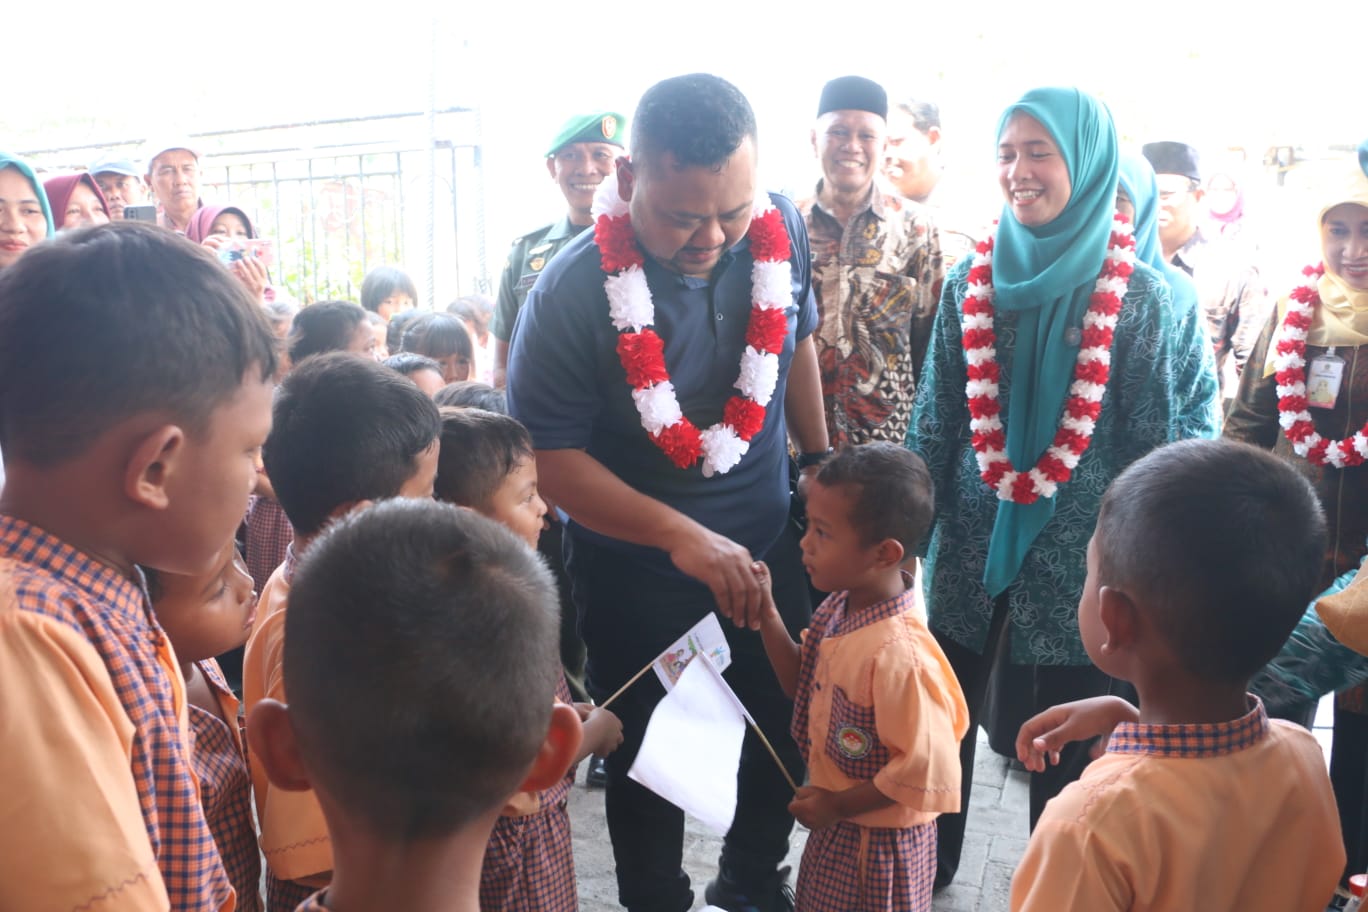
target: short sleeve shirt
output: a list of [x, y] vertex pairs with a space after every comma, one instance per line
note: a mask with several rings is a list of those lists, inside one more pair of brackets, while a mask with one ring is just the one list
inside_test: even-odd
[[[804, 223], [790, 200], [773, 195], [791, 239], [791, 302], [787, 308], [787, 335], [779, 360], [779, 380], [762, 428], [751, 441], [747, 453], [730, 472], [704, 479], [700, 464], [680, 470], [657, 448], [642, 424], [616, 351], [618, 332], [611, 323], [598, 250], [591, 231], [578, 236], [547, 268], [528, 296], [513, 334], [507, 388], [510, 413], [528, 427], [537, 449], [583, 449], [631, 487], [662, 502], [758, 554], [767, 551], [782, 530], [790, 500], [784, 403], [786, 380], [796, 343], [813, 333], [817, 319], [810, 278], [810, 255]], [[726, 252], [709, 280], [674, 274], [647, 256], [644, 270], [654, 300], [656, 332], [664, 339], [664, 357], [683, 412], [700, 429], [719, 421], [726, 401], [735, 394], [751, 303], [752, 258], [747, 238]], [[624, 543], [583, 530], [583, 534], [621, 552], [633, 553], [667, 574], [676, 572], [663, 552]]]

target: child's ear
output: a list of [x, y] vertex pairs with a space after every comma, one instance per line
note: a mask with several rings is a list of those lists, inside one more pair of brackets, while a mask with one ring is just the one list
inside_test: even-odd
[[624, 201], [630, 201], [635, 183], [635, 176], [633, 166], [629, 157], [624, 155], [617, 157], [615, 164], [615, 171], [619, 184], [619, 196]]
[[300, 758], [287, 706], [273, 699], [262, 699], [252, 710], [248, 717], [247, 738], [251, 751], [260, 761], [272, 784], [287, 791], [304, 791], [312, 787]]
[[906, 553], [901, 543], [894, 539], [888, 538], [883, 540], [877, 545], [876, 558], [877, 565], [880, 569], [901, 566], [905, 559]]
[[573, 706], [557, 702], [553, 708], [551, 719], [546, 735], [530, 770], [526, 778], [520, 787], [520, 791], [541, 791], [552, 787], [564, 776], [578, 752], [583, 738], [582, 725], [578, 714]]
[[185, 434], [177, 425], [160, 425], [137, 440], [126, 464], [124, 475], [124, 493], [132, 502], [157, 510], [165, 510], [169, 504], [168, 482], [176, 469], [185, 447]]
[[1129, 595], [1114, 587], [1102, 586], [1099, 590], [1099, 619], [1106, 633], [1106, 643], [1112, 651], [1124, 651], [1133, 647], [1136, 641], [1139, 624], [1139, 619], [1136, 606]]

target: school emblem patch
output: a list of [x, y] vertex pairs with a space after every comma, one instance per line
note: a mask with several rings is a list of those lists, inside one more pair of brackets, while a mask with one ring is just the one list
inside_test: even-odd
[[839, 729], [837, 733], [837, 747], [843, 755], [851, 759], [860, 759], [864, 757], [870, 752], [872, 745], [872, 738], [868, 733], [854, 726], [846, 726]]
[[617, 118], [611, 115], [607, 115], [602, 118], [601, 127], [603, 138], [610, 140], [614, 138], [618, 130], [618, 123]]

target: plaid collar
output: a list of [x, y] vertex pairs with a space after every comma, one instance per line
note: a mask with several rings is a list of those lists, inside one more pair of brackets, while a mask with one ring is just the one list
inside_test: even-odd
[[1241, 751], [1256, 744], [1265, 737], [1270, 727], [1268, 717], [1261, 701], [1255, 695], [1247, 695], [1252, 707], [1244, 716], [1223, 723], [1166, 725], [1127, 723], [1118, 725], [1107, 746], [1107, 753], [1139, 754], [1176, 759], [1201, 759], [1217, 757]]
[[36, 566], [69, 585], [85, 592], [108, 613], [123, 616], [138, 623], [151, 623], [151, 614], [140, 574], [137, 581], [127, 578], [111, 567], [81, 552], [40, 528], [15, 517], [0, 514], [0, 558], [6, 558]]
[[828, 629], [833, 636], [852, 633], [864, 627], [915, 609], [914, 578], [904, 570], [902, 576], [905, 587], [903, 592], [897, 596], [869, 606], [852, 616], [846, 614], [848, 592], [839, 593], [839, 602], [835, 607]]

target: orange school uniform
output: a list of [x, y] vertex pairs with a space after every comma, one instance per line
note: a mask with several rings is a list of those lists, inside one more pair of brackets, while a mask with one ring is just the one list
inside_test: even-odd
[[[332, 871], [331, 842], [323, 815], [313, 791], [288, 791], [272, 786], [256, 754], [248, 753], [261, 837], [260, 844], [267, 866], [267, 907], [270, 912], [288, 912], [303, 902], [318, 888], [293, 882]], [[243, 697], [247, 714], [262, 699], [268, 698], [287, 703], [283, 677], [283, 656], [288, 595], [297, 559], [291, 545], [285, 561], [272, 575], [259, 595], [257, 615], [243, 658]]]
[[1181, 909], [1284, 912], [1324, 912], [1346, 864], [1337, 811], [1321, 749], [1309, 732], [1288, 722], [1269, 720], [1260, 701], [1251, 696], [1252, 709], [1240, 719], [1212, 725], [1119, 725], [1105, 754], [1047, 805], [1012, 881], [1012, 912], [1071, 909], [1151, 911]]
[[185, 688], [175, 656], [140, 586], [29, 523], [0, 514], [0, 745], [0, 909], [231, 910], [235, 900], [202, 810], [189, 756]]
[[928, 910], [936, 862], [934, 820], [939, 814], [960, 809], [959, 743], [968, 727], [968, 709], [952, 669], [917, 611], [909, 577], [909, 587], [899, 596], [847, 616], [845, 592], [833, 594], [820, 606], [802, 643], [792, 733], [807, 760], [810, 784], [837, 792], [871, 780], [880, 793], [897, 803], [811, 834], [800, 868], [797, 889], [799, 907], [808, 910]]

